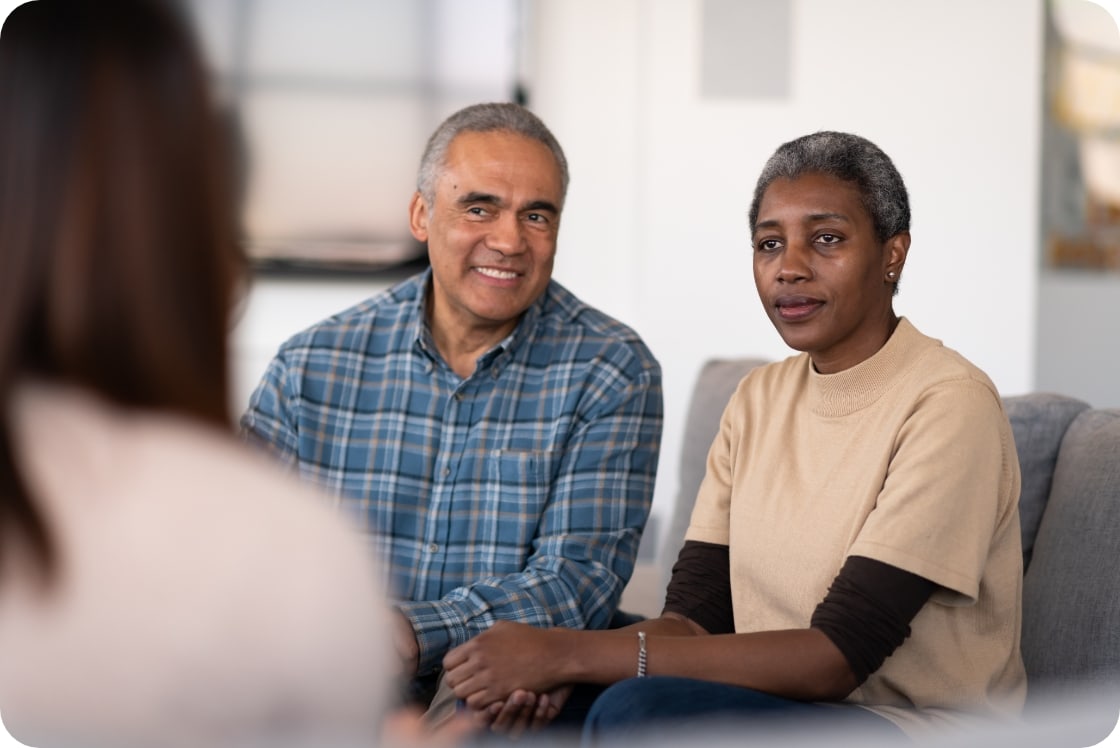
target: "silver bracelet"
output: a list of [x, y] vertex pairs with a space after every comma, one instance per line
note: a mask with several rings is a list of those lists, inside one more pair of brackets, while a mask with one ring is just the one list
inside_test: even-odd
[[639, 648], [638, 657], [637, 678], [645, 678], [647, 674], [647, 660], [646, 635], [644, 631], [638, 631], [638, 638]]

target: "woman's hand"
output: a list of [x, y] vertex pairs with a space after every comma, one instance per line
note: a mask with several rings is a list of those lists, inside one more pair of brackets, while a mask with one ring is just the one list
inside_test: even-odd
[[505, 701], [517, 689], [543, 695], [565, 683], [563, 669], [568, 635], [575, 633], [566, 629], [540, 629], [523, 624], [498, 621], [486, 632], [450, 651], [444, 658], [445, 682], [452, 687], [457, 697], [464, 700], [469, 708], [480, 711], [497, 701]]

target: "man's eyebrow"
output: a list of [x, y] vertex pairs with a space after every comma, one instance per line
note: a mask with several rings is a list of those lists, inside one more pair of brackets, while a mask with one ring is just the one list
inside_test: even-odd
[[555, 214], [559, 214], [559, 210], [555, 204], [547, 200], [536, 200], [528, 203], [522, 207], [521, 211], [547, 211]]
[[497, 196], [492, 194], [480, 192], [467, 192], [457, 198], [456, 203], [461, 205], [465, 205], [475, 203], [481, 203], [498, 205], [501, 202]]
[[[459, 205], [484, 204], [500, 206], [505, 203], [496, 195], [489, 193], [474, 191], [465, 193], [457, 198], [456, 203]], [[549, 212], [559, 215], [559, 209], [554, 203], [548, 200], [534, 200], [524, 204], [518, 212], [533, 211]]]

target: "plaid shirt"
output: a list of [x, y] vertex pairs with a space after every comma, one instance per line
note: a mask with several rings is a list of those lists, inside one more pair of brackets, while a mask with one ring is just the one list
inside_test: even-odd
[[636, 332], [583, 303], [553, 280], [512, 334], [478, 359], [476, 371], [466, 380], [455, 374], [437, 353], [423, 310], [430, 269], [289, 339], [271, 363], [241, 422], [246, 434], [265, 443], [304, 476], [340, 496], [344, 507], [385, 550], [399, 608], [410, 618], [420, 647], [420, 675], [437, 669], [444, 653], [504, 618], [544, 627], [605, 628], [629, 579], [652, 498], [662, 424], [661, 370]]

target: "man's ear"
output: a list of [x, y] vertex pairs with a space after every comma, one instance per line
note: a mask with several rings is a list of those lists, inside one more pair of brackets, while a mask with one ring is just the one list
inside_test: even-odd
[[428, 227], [429, 207], [418, 190], [413, 196], [409, 205], [409, 216], [410, 230], [415, 239], [421, 242], [426, 242], [428, 238]]
[[887, 257], [887, 263], [883, 273], [889, 273], [893, 272], [896, 279], [900, 279], [907, 256], [911, 241], [911, 237], [909, 231], [903, 231], [889, 238], [886, 243]]

